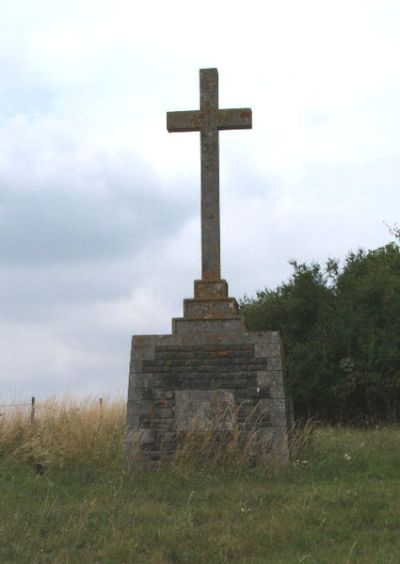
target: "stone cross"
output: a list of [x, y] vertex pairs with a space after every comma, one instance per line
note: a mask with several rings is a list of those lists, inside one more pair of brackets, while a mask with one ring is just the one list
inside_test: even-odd
[[236, 129], [248, 129], [252, 127], [252, 113], [250, 108], [230, 109], [218, 109], [218, 70], [212, 69], [200, 69], [200, 110], [167, 112], [167, 128], [169, 132], [201, 131], [201, 229], [202, 251], [202, 280], [207, 281], [217, 281], [221, 279], [220, 260], [220, 222], [219, 199], [219, 130]]

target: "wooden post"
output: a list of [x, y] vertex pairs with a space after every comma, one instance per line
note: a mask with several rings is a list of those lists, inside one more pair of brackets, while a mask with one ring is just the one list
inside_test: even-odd
[[35, 415], [35, 397], [32, 397], [31, 400], [31, 413], [30, 417], [31, 425], [34, 421]]

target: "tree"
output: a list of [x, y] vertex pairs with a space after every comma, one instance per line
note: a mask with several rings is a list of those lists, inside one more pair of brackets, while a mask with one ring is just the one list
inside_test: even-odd
[[348, 254], [342, 270], [336, 260], [330, 258], [323, 270], [318, 263], [306, 264], [291, 263], [294, 270], [291, 279], [274, 290], [264, 289], [253, 299], [244, 298], [241, 302], [241, 309], [250, 328], [254, 330], [279, 330], [284, 342], [288, 378], [293, 397], [296, 418], [314, 416], [330, 422], [345, 421], [398, 420], [400, 416], [400, 252], [398, 244], [392, 243], [379, 249]]

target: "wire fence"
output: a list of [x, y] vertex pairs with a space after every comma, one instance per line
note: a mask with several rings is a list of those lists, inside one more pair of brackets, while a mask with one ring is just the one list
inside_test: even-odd
[[[33, 395], [30, 402], [14, 402], [7, 404], [0, 404], [0, 418], [5, 417], [6, 413], [3, 409], [8, 410], [17, 410], [21, 408], [27, 409], [30, 418], [30, 422], [33, 423], [37, 415], [37, 409], [43, 409], [53, 411], [58, 411], [58, 407], [44, 402], [42, 403], [37, 402], [35, 397]], [[99, 406], [101, 410], [103, 403], [103, 398], [99, 398]]]

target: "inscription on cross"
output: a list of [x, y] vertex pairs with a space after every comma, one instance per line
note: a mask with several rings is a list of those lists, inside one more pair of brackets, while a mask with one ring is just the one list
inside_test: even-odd
[[201, 230], [202, 252], [202, 280], [213, 282], [221, 279], [220, 256], [220, 221], [219, 198], [219, 130], [240, 129], [250, 129], [252, 125], [252, 113], [250, 108], [224, 109], [218, 109], [218, 69], [200, 69], [200, 110], [167, 112], [167, 128], [169, 132], [180, 132], [199, 131], [201, 135]]

